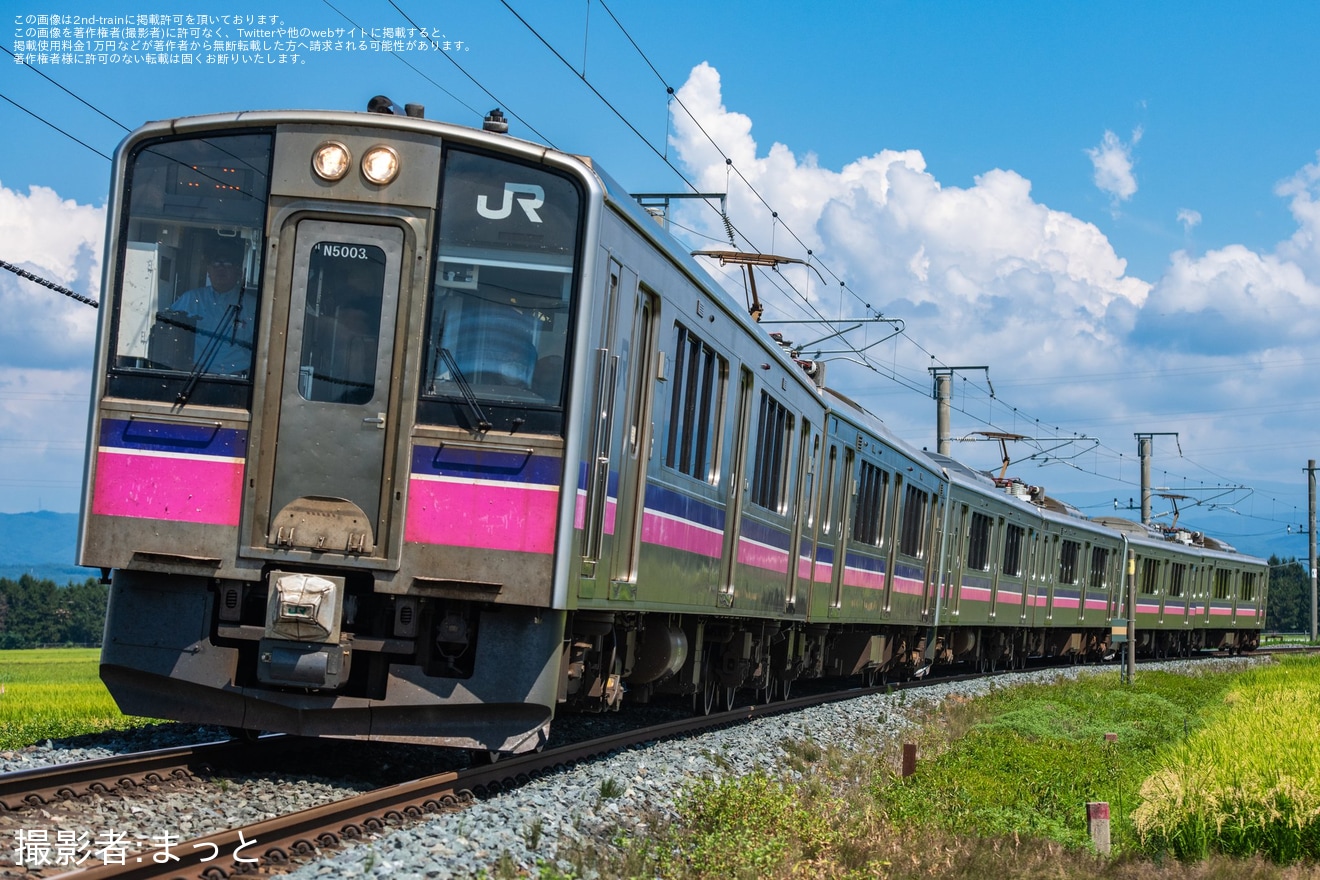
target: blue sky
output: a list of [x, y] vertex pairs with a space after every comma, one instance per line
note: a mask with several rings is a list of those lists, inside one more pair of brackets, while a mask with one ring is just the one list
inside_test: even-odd
[[[0, 122], [7, 134], [0, 160], [0, 258], [90, 295], [97, 295], [109, 161], [126, 125], [191, 113], [283, 107], [361, 109], [374, 93], [426, 104], [427, 116], [470, 125], [496, 105], [512, 116], [511, 133], [592, 157], [633, 191], [679, 191], [684, 184], [658, 153], [704, 190], [728, 190], [730, 218], [754, 248], [805, 259], [808, 246], [828, 283], [797, 269], [764, 286], [771, 317], [857, 317], [868, 305], [906, 323], [904, 335], [871, 347], [869, 367], [834, 361], [830, 380], [919, 445], [934, 445], [929, 365], [989, 365], [995, 398], [979, 372], [957, 375], [953, 432], [1016, 431], [1038, 439], [1014, 446], [1015, 472], [1097, 515], [1138, 494], [1135, 432], [1178, 432], [1155, 440], [1155, 483], [1204, 503], [1182, 502], [1183, 519], [1252, 552], [1305, 556], [1306, 459], [1318, 456], [1314, 340], [1320, 332], [1320, 117], [1314, 99], [1320, 26], [1312, 4], [1149, 3], [734, 3], [483, 0], [460, 4], [342, 0], [275, 3], [193, 5], [191, 15], [267, 15], [300, 29], [425, 27], [451, 49], [398, 53], [297, 50], [298, 63], [272, 64], [177, 64], [19, 64], [0, 54]], [[0, 512], [77, 509], [95, 312], [0, 271]], [[50, 6], [3, 0], [6, 50], [33, 38]], [[725, 238], [713, 212], [690, 204], [674, 215], [695, 248]], [[953, 452], [979, 468], [997, 466], [997, 445], [966, 442]], [[880, 338], [868, 327], [849, 338], [858, 347]], [[89, 4], [59, 14], [101, 15]], [[241, 39], [233, 23], [219, 26], [223, 37]], [[126, 5], [112, 15], [151, 14]], [[786, 334], [812, 339], [814, 326]]]

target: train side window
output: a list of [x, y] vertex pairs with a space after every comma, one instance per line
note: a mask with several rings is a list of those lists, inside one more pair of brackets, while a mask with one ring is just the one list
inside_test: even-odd
[[875, 546], [880, 546], [885, 515], [884, 507], [889, 483], [889, 473], [868, 462], [862, 462], [860, 468], [859, 483], [856, 501], [856, 509], [852, 526], [853, 540], [859, 543]]
[[923, 538], [928, 511], [929, 494], [912, 485], [907, 485], [904, 497], [899, 547], [901, 553], [908, 556], [919, 558], [923, 555]]
[[780, 513], [784, 513], [789, 443], [793, 429], [794, 419], [785, 406], [763, 391], [759, 411], [757, 436], [750, 501], [762, 507]]
[[1256, 586], [1256, 572], [1243, 572], [1241, 578], [1240, 599], [1245, 602], [1251, 602], [1255, 600]]
[[582, 207], [578, 186], [567, 176], [497, 157], [450, 149], [445, 152], [432, 294], [430, 298], [418, 421], [475, 429], [482, 419], [498, 430], [561, 433], [574, 308]]
[[1106, 575], [1109, 558], [1109, 548], [1094, 546], [1091, 553], [1091, 565], [1089, 575], [1089, 588], [1093, 590], [1100, 590], [1106, 588]]
[[1058, 583], [1068, 585], [1076, 584], [1078, 580], [1078, 566], [1080, 546], [1078, 542], [1070, 540], [1064, 540], [1061, 545], [1059, 558]]
[[728, 374], [728, 363], [715, 350], [681, 324], [676, 324], [676, 338], [669, 422], [665, 459], [666, 466], [705, 482], [715, 483], [717, 475], [716, 441], [723, 416], [723, 390]]
[[1021, 557], [1024, 535], [1023, 527], [1008, 523], [1005, 530], [1002, 570], [1005, 575], [1016, 578], [1022, 574]]
[[1139, 584], [1139, 591], [1146, 595], [1153, 595], [1157, 594], [1159, 564], [1158, 560], [1151, 558], [1143, 558], [1142, 563]]
[[1169, 570], [1169, 580], [1168, 595], [1172, 597], [1179, 597], [1183, 595], [1183, 588], [1186, 566], [1184, 563], [1171, 563]]
[[272, 155], [272, 134], [251, 131], [240, 134], [154, 140], [138, 146], [128, 160], [124, 188], [127, 196], [117, 258], [117, 278], [109, 300], [114, 310], [107, 392], [112, 396], [176, 403], [247, 407], [250, 396], [260, 298], [261, 264]]
[[978, 512], [973, 512], [969, 529], [969, 537], [967, 559], [967, 569], [978, 571], [985, 571], [989, 569], [991, 530], [991, 520], [989, 516]]
[[1214, 589], [1213, 598], [1219, 600], [1226, 600], [1232, 598], [1232, 591], [1231, 572], [1226, 569], [1216, 569], [1214, 573]]
[[833, 534], [834, 524], [836, 520], [835, 499], [837, 491], [838, 471], [838, 447], [831, 445], [829, 450], [828, 465], [821, 506], [821, 536], [829, 536]]

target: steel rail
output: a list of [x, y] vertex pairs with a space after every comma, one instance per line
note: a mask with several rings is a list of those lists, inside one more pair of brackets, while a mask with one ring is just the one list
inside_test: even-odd
[[648, 742], [682, 736], [824, 704], [926, 683], [922, 681], [869, 688], [858, 688], [736, 708], [726, 712], [668, 722], [540, 752], [502, 758], [494, 764], [441, 773], [378, 789], [325, 805], [178, 843], [167, 850], [126, 855], [123, 864], [100, 864], [56, 876], [81, 880], [171, 878], [218, 880], [240, 874], [275, 869], [292, 861], [317, 855], [319, 851], [447, 809], [454, 809], [473, 799], [515, 789], [545, 773]]
[[465, 803], [519, 787], [544, 774], [648, 742], [691, 735], [747, 721], [869, 695], [936, 684], [998, 676], [1013, 676], [1028, 669], [949, 675], [837, 691], [739, 707], [729, 711], [672, 721], [535, 753], [503, 758], [494, 764], [436, 774], [370, 791], [328, 804], [182, 842], [165, 849], [125, 855], [124, 863], [98, 864], [56, 876], [80, 880], [171, 878], [218, 880], [254, 872], [266, 873], [340, 845], [445, 810], [460, 808]]
[[[59, 800], [97, 793], [104, 793], [119, 788], [133, 788], [144, 782], [161, 782], [171, 778], [182, 779], [212, 770], [212, 764], [250, 756], [257, 743], [228, 740], [139, 752], [66, 764], [52, 765], [0, 774], [0, 812], [40, 806]], [[285, 738], [281, 736], [267, 736], [258, 741], [272, 743]]]

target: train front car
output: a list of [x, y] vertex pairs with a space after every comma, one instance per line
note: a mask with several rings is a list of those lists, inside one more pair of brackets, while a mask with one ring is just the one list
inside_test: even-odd
[[564, 630], [562, 548], [570, 541], [578, 470], [564, 467], [574, 346], [588, 224], [600, 202], [597, 182], [581, 162], [510, 138], [411, 118], [349, 113], [253, 113], [152, 123], [131, 135], [117, 151], [80, 544], [80, 562], [113, 574], [101, 675], [124, 712], [253, 730], [430, 743], [474, 750], [518, 752], [543, 743], [556, 701]]

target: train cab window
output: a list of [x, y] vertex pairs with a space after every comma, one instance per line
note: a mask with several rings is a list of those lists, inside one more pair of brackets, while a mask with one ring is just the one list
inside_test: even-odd
[[578, 188], [567, 176], [504, 159], [452, 149], [445, 152], [439, 226], [419, 407], [419, 421], [475, 429], [483, 422], [496, 430], [562, 433], [571, 334], [582, 201]]
[[380, 246], [363, 243], [317, 242], [310, 249], [306, 282], [306, 299], [298, 390], [299, 396], [308, 401], [366, 404], [374, 393], [386, 270], [386, 254]]
[[261, 264], [272, 152], [271, 133], [248, 133], [151, 141], [139, 146], [126, 162], [124, 221], [119, 233], [118, 274], [110, 299], [114, 312], [107, 392], [113, 396], [167, 402], [246, 407], [249, 402], [260, 297]]

